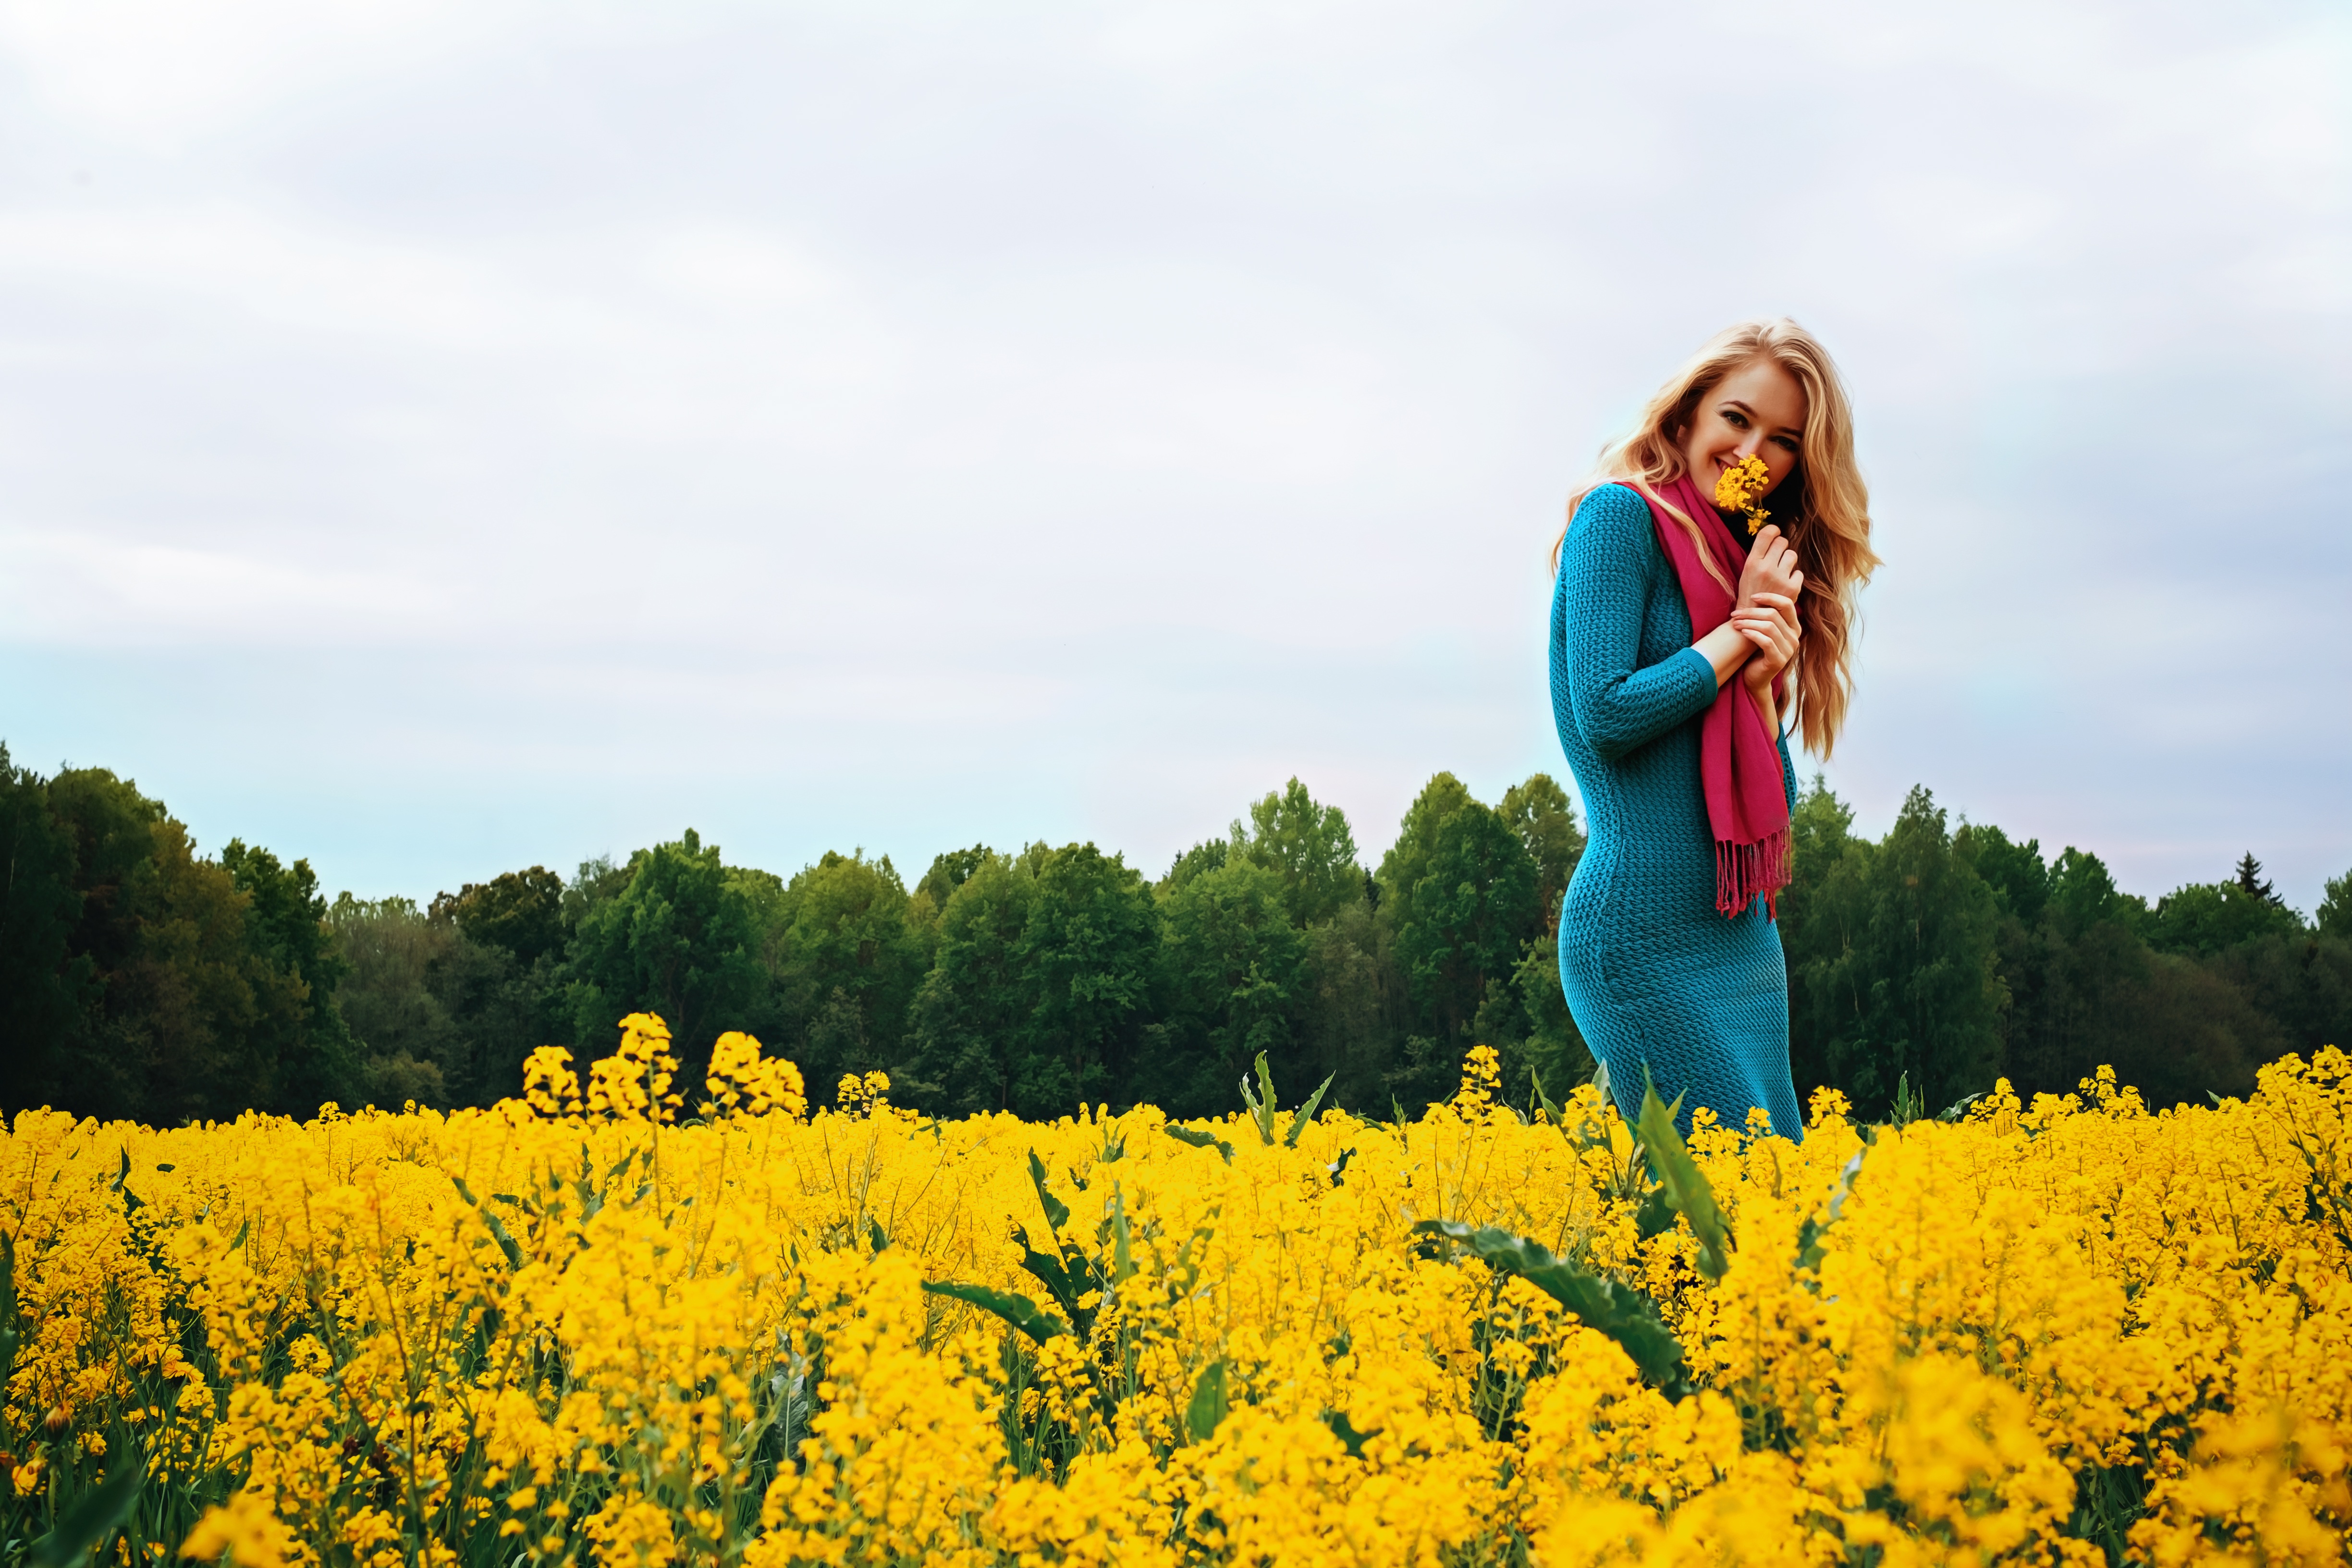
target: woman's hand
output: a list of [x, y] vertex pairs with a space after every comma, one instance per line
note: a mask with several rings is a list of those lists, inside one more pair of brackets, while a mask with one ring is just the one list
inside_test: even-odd
[[1773, 681], [1794, 663], [1801, 644], [1801, 628], [1794, 597], [1786, 594], [1766, 591], [1756, 594], [1754, 602], [1737, 606], [1726, 625], [1738, 633], [1752, 650], [1738, 673], [1769, 729], [1778, 731], [1778, 717], [1771, 689]]
[[1777, 525], [1768, 524], [1759, 532], [1750, 549], [1739, 580], [1736, 600], [1743, 606], [1754, 605], [1759, 593], [1778, 594], [1795, 603], [1800, 595], [1804, 576], [1798, 567], [1796, 553]]

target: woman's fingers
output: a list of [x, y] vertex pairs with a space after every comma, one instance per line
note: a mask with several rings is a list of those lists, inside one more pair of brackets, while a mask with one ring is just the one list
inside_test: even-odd
[[[1728, 619], [1728, 624], [1764, 655], [1775, 672], [1793, 658], [1801, 634], [1793, 607], [1783, 599], [1779, 605], [1766, 604], [1738, 609]], [[1779, 595], [1759, 595], [1759, 598], [1782, 598]]]
[[1754, 597], [1753, 605], [1742, 606], [1741, 613], [1770, 612], [1794, 630], [1800, 623], [1797, 601], [1791, 596], [1773, 592], [1759, 592]]

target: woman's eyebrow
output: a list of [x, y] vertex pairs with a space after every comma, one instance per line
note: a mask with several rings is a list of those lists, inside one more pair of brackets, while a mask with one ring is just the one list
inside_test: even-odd
[[[1738, 409], [1753, 420], [1762, 422], [1754, 408], [1743, 400], [1731, 398], [1726, 400], [1726, 405]], [[1781, 425], [1777, 429], [1791, 435], [1802, 436], [1802, 427]]]

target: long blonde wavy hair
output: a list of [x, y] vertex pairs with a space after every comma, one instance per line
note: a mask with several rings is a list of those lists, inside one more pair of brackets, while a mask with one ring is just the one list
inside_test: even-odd
[[[1653, 494], [1685, 473], [1682, 444], [1703, 400], [1727, 374], [1759, 360], [1770, 360], [1792, 374], [1805, 392], [1808, 408], [1798, 465], [1773, 494], [1771, 511], [1795, 552], [1804, 577], [1800, 610], [1804, 631], [1798, 659], [1797, 697], [1803, 746], [1823, 759], [1831, 755], [1852, 695], [1853, 649], [1859, 628], [1857, 597], [1882, 558], [1871, 548], [1867, 490], [1854, 458], [1851, 408], [1841, 379], [1828, 352], [1804, 329], [1786, 317], [1741, 322], [1712, 337], [1648, 402], [1631, 434], [1604, 449], [1591, 476], [1569, 500], [1569, 518], [1592, 489], [1620, 481]], [[1660, 498], [1667, 512], [1699, 540], [1698, 525]], [[1712, 553], [1701, 544], [1698, 558], [1716, 574]], [[1552, 551], [1555, 572], [1566, 534], [1565, 526]]]

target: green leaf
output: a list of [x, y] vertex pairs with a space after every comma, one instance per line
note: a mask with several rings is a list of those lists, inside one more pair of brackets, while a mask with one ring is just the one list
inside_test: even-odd
[[1565, 1128], [1562, 1108], [1549, 1096], [1541, 1082], [1539, 1073], [1531, 1068], [1530, 1076], [1536, 1099], [1556, 1127]]
[[1645, 1241], [1674, 1228], [1677, 1212], [1666, 1189], [1661, 1185], [1646, 1192], [1634, 1215], [1637, 1237]]
[[1350, 1458], [1361, 1458], [1364, 1445], [1373, 1436], [1378, 1435], [1379, 1428], [1370, 1434], [1356, 1430], [1344, 1412], [1330, 1410], [1324, 1413], [1322, 1418], [1324, 1424], [1342, 1443]]
[[1295, 1148], [1301, 1133], [1313, 1121], [1326, 1094], [1336, 1078], [1335, 1072], [1325, 1079], [1290, 1122], [1284, 1140], [1285, 1146]]
[[0, 1389], [5, 1389], [13, 1373], [15, 1358], [20, 1341], [15, 1279], [15, 1253], [13, 1237], [0, 1232]]
[[1034, 1148], [1029, 1153], [1029, 1170], [1049, 1226], [1057, 1235], [1069, 1216], [1070, 1209], [1050, 1193], [1047, 1184], [1047, 1173]]
[[1066, 1260], [1058, 1256], [1040, 1252], [1030, 1247], [1024, 1237], [1023, 1240], [1024, 1253], [1023, 1268], [1045, 1285], [1057, 1304], [1076, 1315], [1079, 1279], [1071, 1271]]
[[1206, 1442], [1228, 1413], [1227, 1363], [1221, 1357], [1203, 1369], [1188, 1405], [1186, 1415], [1187, 1430], [1192, 1442]]
[[1273, 1129], [1273, 1120], [1276, 1108], [1276, 1098], [1265, 1051], [1257, 1054], [1255, 1063], [1255, 1070], [1261, 1092], [1253, 1095], [1247, 1076], [1241, 1080], [1240, 1092], [1264, 1142], [1270, 1147], [1276, 1141]]
[[1731, 1240], [1728, 1226], [1707, 1182], [1696, 1165], [1675, 1126], [1672, 1110], [1658, 1100], [1654, 1087], [1646, 1085], [1639, 1125], [1641, 1140], [1669, 1201], [1689, 1224], [1700, 1245], [1696, 1267], [1709, 1280], [1719, 1280], [1727, 1269]]
[[1182, 1142], [1197, 1148], [1213, 1148], [1218, 1151], [1227, 1164], [1231, 1164], [1234, 1156], [1234, 1147], [1211, 1132], [1168, 1124], [1162, 1129], [1166, 1133]]
[[132, 1511], [144, 1481], [144, 1466], [126, 1444], [113, 1473], [97, 1487], [80, 1495], [63, 1515], [53, 1531], [32, 1543], [26, 1560], [30, 1568], [75, 1568], [88, 1562], [93, 1550], [109, 1544]]
[[1133, 1259], [1129, 1222], [1124, 1211], [1123, 1194], [1115, 1183], [1109, 1215], [1113, 1245], [1113, 1262], [1112, 1279], [1114, 1283], [1122, 1282], [1130, 1278], [1137, 1272], [1137, 1266]]
[[[1842, 1170], [1839, 1183], [1826, 1207], [1826, 1217], [1819, 1222], [1809, 1216], [1801, 1227], [1798, 1238], [1799, 1249], [1794, 1265], [1799, 1270], [1816, 1271], [1826, 1254], [1825, 1237], [1828, 1232], [1840, 1219], [1843, 1208], [1863, 1167], [1864, 1154], [1857, 1152]], [[1817, 1282], [1808, 1288], [1818, 1289]]]
[[468, 1205], [474, 1206], [509, 1261], [510, 1268], [518, 1270], [522, 1267], [523, 1258], [521, 1250], [496, 1212], [482, 1206], [463, 1178], [452, 1173], [451, 1180], [460, 1194]]
[[1038, 1343], [1071, 1332], [1066, 1324], [1024, 1296], [983, 1286], [950, 1282], [925, 1282], [921, 1288], [928, 1293], [960, 1300], [994, 1314]]
[[868, 1236], [874, 1253], [878, 1253], [887, 1248], [890, 1244], [890, 1238], [877, 1217], [868, 1215]]
[[1798, 1251], [1795, 1260], [1795, 1268], [1808, 1271], [1816, 1270], [1825, 1256], [1824, 1237], [1829, 1227], [1809, 1216], [1801, 1226], [1798, 1240]]
[[131, 1169], [126, 1146], [121, 1150], [120, 1168], [110, 1185], [110, 1190], [121, 1197], [126, 1215], [132, 1214], [144, 1205], [143, 1200], [127, 1187], [127, 1180]]
[[1554, 1256], [1538, 1244], [1495, 1227], [1473, 1227], [1462, 1222], [1433, 1220], [1414, 1225], [1415, 1232], [1454, 1241], [1497, 1270], [1519, 1275], [1560, 1302], [1587, 1325], [1617, 1342], [1647, 1379], [1670, 1388], [1677, 1386], [1684, 1351], [1662, 1321], [1654, 1302], [1642, 1292], [1587, 1272]]

